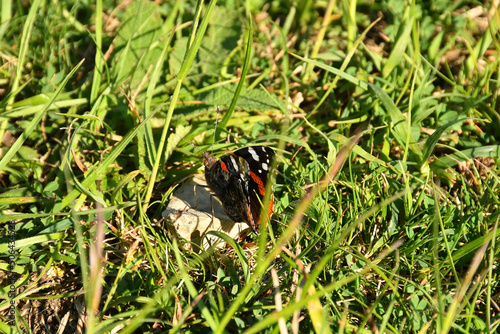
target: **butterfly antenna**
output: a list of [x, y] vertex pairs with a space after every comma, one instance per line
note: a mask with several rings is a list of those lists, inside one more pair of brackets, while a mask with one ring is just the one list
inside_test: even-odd
[[188, 141], [177, 133], [175, 131], [173, 128], [170, 128], [170, 129], [173, 133], [179, 137], [184, 141], [192, 146], [201, 153], [203, 154], [203, 150], [202, 152], [197, 146], [192, 143]]
[[212, 148], [212, 153], [213, 155], [214, 144], [216, 135], [216, 131], [218, 122], [219, 109], [220, 109], [218, 105], [217, 107], [217, 112], [215, 126], [213, 139]]

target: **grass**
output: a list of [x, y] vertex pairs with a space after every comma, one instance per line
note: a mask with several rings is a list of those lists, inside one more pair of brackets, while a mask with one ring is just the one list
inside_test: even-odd
[[[496, 333], [500, 327], [499, 244], [500, 137], [498, 13], [491, 3], [435, 1], [429, 2], [368, 1], [292, 2], [159, 2], [139, 1], [117, 4], [108, 0], [33, 2], [1, 2], [0, 143], [0, 239], [0, 332], [177, 333], [197, 332], [390, 333]], [[202, 171], [200, 153], [171, 133], [170, 127], [203, 150], [213, 147], [216, 157], [242, 146], [266, 144], [278, 151], [275, 216], [262, 233], [238, 242], [217, 231], [207, 232], [227, 241], [227, 248], [190, 251], [167, 230], [162, 214], [175, 190], [186, 177]], [[214, 130], [217, 106], [222, 110], [218, 128]]]

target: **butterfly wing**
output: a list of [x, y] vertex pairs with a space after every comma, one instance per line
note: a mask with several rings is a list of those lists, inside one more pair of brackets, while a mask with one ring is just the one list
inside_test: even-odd
[[[251, 215], [248, 223], [257, 234], [260, 229], [260, 225], [262, 224], [261, 217], [262, 204], [264, 200], [265, 192], [267, 181], [271, 174], [271, 167], [272, 161], [275, 156], [275, 152], [271, 148], [264, 146], [255, 146], [251, 147], [247, 147], [236, 151], [231, 155], [242, 158], [246, 163], [246, 170], [244, 173], [246, 176], [246, 185], [245, 190], [248, 204]], [[266, 211], [267, 220], [269, 220], [274, 208], [274, 195], [271, 193], [270, 201]]]

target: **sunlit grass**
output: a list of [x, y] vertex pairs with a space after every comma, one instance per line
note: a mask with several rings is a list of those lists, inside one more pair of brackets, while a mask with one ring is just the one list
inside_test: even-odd
[[[495, 333], [500, 323], [499, 252], [499, 115], [496, 104], [499, 89], [497, 10], [471, 2], [376, 2], [273, 2], [265, 6], [253, 4], [137, 1], [120, 5], [100, 0], [89, 5], [81, 2], [2, 3], [0, 94], [0, 201], [3, 232], [0, 242], [2, 294], [0, 326], [1, 332], [93, 332], [266, 332]], [[245, 145], [266, 144], [278, 151], [275, 215], [259, 236], [251, 234], [243, 240], [234, 240], [217, 232], [208, 232], [227, 241], [228, 248], [188, 251], [168, 230], [161, 215], [179, 183], [202, 168], [201, 154], [169, 131], [172, 127], [185, 139], [218, 156]], [[11, 321], [9, 289], [14, 289], [15, 320]], [[15, 250], [15, 266], [9, 269], [8, 254], [12, 244]], [[214, 128], [217, 106], [222, 111], [218, 128]], [[15, 222], [15, 234], [10, 233], [7, 222]]]

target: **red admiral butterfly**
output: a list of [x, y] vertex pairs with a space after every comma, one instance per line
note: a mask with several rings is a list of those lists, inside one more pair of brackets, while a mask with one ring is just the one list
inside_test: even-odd
[[[218, 160], [207, 152], [204, 152], [204, 160], [206, 181], [209, 187], [220, 200], [227, 215], [236, 222], [245, 221], [257, 235], [260, 232], [262, 203], [264, 200], [265, 191], [267, 180], [270, 174], [271, 164], [275, 154], [274, 150], [268, 147], [262, 146], [254, 146], [240, 149], [228, 155], [222, 157]], [[266, 214], [268, 222], [273, 212], [274, 204], [274, 196], [272, 193]]]

